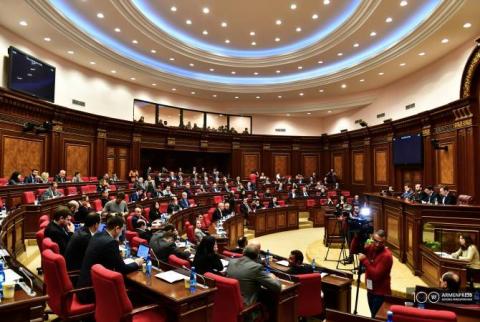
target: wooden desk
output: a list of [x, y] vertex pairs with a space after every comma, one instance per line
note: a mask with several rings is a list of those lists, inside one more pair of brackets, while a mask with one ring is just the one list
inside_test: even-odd
[[274, 322], [289, 322], [298, 320], [297, 309], [297, 300], [298, 296], [297, 293], [298, 283], [296, 283], [280, 279], [281, 285], [281, 292], [277, 294], [270, 294], [273, 298], [274, 302], [274, 308], [272, 313], [271, 311], [272, 316], [270, 317], [269, 321]]
[[0, 306], [0, 316], [3, 321], [15, 322], [36, 321], [40, 322], [43, 321], [43, 316], [46, 303], [48, 296], [37, 292], [36, 297], [30, 297], [21, 289], [15, 291], [15, 297], [12, 299], [2, 299]]
[[[238, 238], [244, 235], [244, 218], [241, 214], [237, 214], [223, 222], [223, 227], [226, 233], [228, 240], [226, 247], [230, 248], [234, 248], [237, 246], [237, 242]], [[224, 250], [222, 249], [218, 251], [222, 252]], [[218, 245], [218, 240], [217, 243]]]
[[355, 315], [330, 309], [326, 309], [326, 322], [379, 322], [382, 320], [374, 319], [370, 318], [359, 315]]
[[268, 234], [283, 231], [298, 229], [298, 208], [295, 206], [286, 206], [284, 207], [261, 209], [257, 210], [255, 213], [251, 213], [248, 215], [253, 217], [255, 230], [255, 236], [257, 237]]
[[126, 276], [126, 280], [127, 284], [136, 289], [142, 291], [142, 293], [149, 297], [167, 311], [168, 319], [169, 322], [179, 322], [183, 321], [194, 322], [201, 322], [212, 321], [213, 304], [215, 287], [211, 287], [207, 289], [198, 286], [194, 294], [184, 287], [184, 282], [181, 281], [171, 284], [153, 276], [159, 272], [158, 268], [153, 268], [152, 273], [152, 277], [148, 280], [144, 272], [136, 271], [131, 273]]

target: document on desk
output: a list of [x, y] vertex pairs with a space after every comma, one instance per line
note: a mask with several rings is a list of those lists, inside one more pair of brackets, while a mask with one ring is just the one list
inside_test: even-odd
[[4, 269], [5, 277], [5, 281], [8, 282], [13, 282], [15, 283], [19, 281], [22, 277], [14, 271], [11, 269], [6, 269], [5, 271]]
[[170, 271], [162, 272], [155, 275], [155, 277], [156, 277], [168, 282], [169, 283], [173, 283], [179, 281], [184, 280], [187, 276], [180, 274], [172, 270]]
[[223, 266], [223, 267], [227, 267], [229, 265], [229, 261], [228, 261], [224, 259], [220, 259]]
[[329, 275], [329, 273], [323, 272], [321, 274], [321, 278], [323, 278], [328, 275]]
[[286, 260], [279, 260], [281, 261], [277, 261], [276, 264], [287, 267], [289, 266], [289, 262]]
[[453, 257], [449, 254], [445, 252], [435, 252], [435, 254], [443, 258], [451, 258]]
[[128, 258], [124, 259], [124, 263], [127, 265], [130, 264], [134, 262], [134, 259], [132, 258]]

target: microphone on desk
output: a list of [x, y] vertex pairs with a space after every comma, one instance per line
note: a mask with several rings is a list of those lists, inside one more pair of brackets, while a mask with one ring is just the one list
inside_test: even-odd
[[19, 283], [20, 287], [30, 296], [32, 297], [36, 296], [36, 292], [33, 289], [33, 280], [30, 276], [30, 273], [22, 267], [19, 267], [20, 272], [29, 280], [30, 284], [30, 288], [27, 286], [21, 285], [26, 283], [20, 282]]
[[157, 262], [157, 266], [158, 268], [159, 264], [160, 261], [153, 250], [154, 249], [150, 249], [150, 253], [152, 256]]
[[[206, 281], [204, 277], [201, 275], [197, 273], [196, 274], [196, 278], [201, 277], [202, 281], [203, 279], [203, 284], [196, 283], [198, 284], [196, 285], [199, 286], [203, 288], [208, 289], [208, 286], [206, 285]], [[190, 271], [192, 270], [184, 265], [182, 265], [182, 268], [188, 271]]]

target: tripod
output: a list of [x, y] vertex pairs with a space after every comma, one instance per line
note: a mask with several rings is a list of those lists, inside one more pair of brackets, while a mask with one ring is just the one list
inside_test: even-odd
[[[342, 225], [343, 223], [337, 216], [334, 228], [332, 234], [328, 234], [328, 237], [326, 237], [327, 243], [327, 251], [324, 260], [327, 261], [329, 251], [332, 243], [337, 243], [341, 242], [342, 244], [342, 248], [343, 248], [345, 241], [345, 234]], [[325, 234], [327, 234], [328, 226], [328, 222], [325, 228], [326, 230]], [[338, 235], [337, 233], [338, 230]]]
[[359, 290], [361, 282], [361, 275], [364, 269], [364, 268], [360, 263], [358, 267], [357, 285], [356, 293], [355, 304], [353, 314], [356, 315], [357, 315], [358, 311], [357, 312], [358, 304]]

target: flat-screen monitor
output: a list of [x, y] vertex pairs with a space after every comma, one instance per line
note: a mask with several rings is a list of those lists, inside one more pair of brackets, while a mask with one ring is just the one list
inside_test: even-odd
[[423, 162], [423, 139], [421, 134], [414, 134], [410, 135], [405, 135], [393, 138], [393, 153], [394, 165], [421, 165]]
[[36, 58], [25, 53], [12, 46], [8, 49], [9, 55], [8, 84], [9, 89], [27, 94], [47, 101], [54, 102], [55, 86], [55, 76], [56, 68], [45, 63]]

